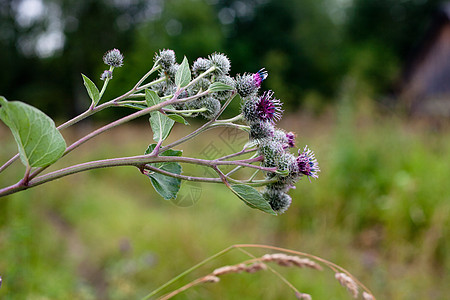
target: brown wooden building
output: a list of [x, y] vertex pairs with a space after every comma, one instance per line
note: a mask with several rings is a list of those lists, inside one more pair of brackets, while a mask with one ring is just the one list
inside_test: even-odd
[[412, 114], [418, 116], [441, 117], [450, 117], [450, 2], [440, 7], [433, 19], [430, 27], [426, 33], [417, 49], [413, 54], [404, 69], [403, 75], [401, 79], [399, 95], [401, 101], [406, 104], [408, 111]]

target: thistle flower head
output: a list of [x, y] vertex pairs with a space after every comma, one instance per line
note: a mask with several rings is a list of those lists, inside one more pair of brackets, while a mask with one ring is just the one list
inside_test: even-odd
[[288, 142], [288, 147], [291, 148], [295, 147], [295, 139], [296, 135], [292, 132], [288, 132], [287, 134], [286, 132], [287, 144]]
[[213, 74], [220, 75], [226, 75], [229, 73], [230, 69], [230, 62], [228, 58], [223, 54], [219, 53], [214, 53], [209, 56], [209, 59], [211, 63], [211, 65], [216, 67], [216, 69]]
[[175, 63], [171, 65], [166, 69], [162, 69], [164, 70], [160, 71], [160, 75], [161, 77], [166, 76], [169, 81], [174, 82], [175, 82], [175, 78], [176, 72], [177, 72], [179, 68], [179, 64]]
[[292, 147], [294, 147], [290, 145], [293, 143], [291, 135], [292, 136], [296, 136], [291, 132], [287, 133], [287, 132], [281, 129], [276, 129], [274, 133], [274, 139], [278, 141], [283, 144], [283, 147], [284, 149]]
[[265, 139], [260, 142], [258, 150], [258, 153], [264, 156], [263, 166], [266, 167], [277, 167], [278, 162], [280, 158], [284, 153], [284, 149], [280, 143], [272, 139]]
[[205, 107], [207, 110], [203, 112], [201, 112], [201, 115], [207, 119], [211, 119], [217, 116], [221, 108], [221, 106], [220, 101], [216, 99], [211, 97], [206, 97], [208, 98], [205, 98], [200, 101], [200, 105], [201, 107]]
[[250, 125], [250, 138], [253, 140], [260, 140], [268, 138], [273, 137], [274, 131], [274, 127], [270, 122], [266, 122], [260, 121], [261, 122], [257, 122]]
[[299, 173], [310, 177], [317, 178], [319, 178], [318, 177], [317, 173], [321, 171], [320, 170], [317, 160], [316, 160], [314, 152], [310, 150], [306, 145], [304, 149], [300, 154], [300, 149], [299, 151], [299, 155], [297, 158], [297, 164]]
[[256, 95], [252, 95], [249, 97], [246, 98], [248, 99], [243, 99], [244, 101], [241, 108], [241, 112], [245, 121], [249, 124], [257, 123], [259, 121], [259, 117], [257, 111], [257, 103], [258, 99], [257, 99]]
[[236, 77], [236, 88], [239, 95], [243, 98], [250, 96], [254, 94], [258, 91], [259, 87], [258, 84], [257, 86], [253, 77], [255, 75], [246, 73], [242, 75], [238, 74]]
[[274, 123], [280, 119], [283, 111], [281, 108], [282, 104], [280, 100], [272, 97], [274, 92], [268, 91], [258, 98], [256, 105], [256, 110], [260, 120], [269, 122]]
[[107, 79], [112, 79], [112, 71], [108, 70], [104, 70], [104, 71], [101, 75], [100, 79], [103, 81]]
[[193, 64], [192, 67], [192, 71], [195, 76], [197, 76], [209, 69], [211, 66], [212, 65], [210, 60], [208, 59], [203, 58], [199, 57], [201, 58], [196, 59]]
[[155, 56], [154, 61], [159, 63], [163, 69], [168, 70], [174, 63], [175, 65], [176, 59], [175, 53], [173, 50], [167, 49], [162, 49], [164, 50], [160, 50]]
[[289, 207], [292, 201], [292, 198], [287, 194], [279, 190], [275, 189], [270, 189], [270, 188], [265, 191], [264, 190], [263, 196], [268, 203], [269, 203], [271, 207], [276, 213], [281, 214], [285, 212]]
[[268, 75], [268, 72], [264, 69], [266, 68], [261, 68], [257, 73], [253, 74], [253, 79], [255, 83], [256, 86], [259, 87], [261, 86], [262, 81], [266, 79]]
[[267, 172], [267, 178], [271, 179], [276, 178], [278, 181], [270, 184], [271, 187], [287, 192], [291, 188], [293, 188], [295, 183], [299, 179], [298, 171], [298, 167], [296, 161], [296, 157], [292, 154], [288, 152], [283, 152], [275, 161], [275, 165], [277, 168], [277, 172]]
[[115, 67], [120, 67], [123, 65], [123, 61], [124, 57], [122, 53], [117, 49], [112, 49], [105, 53], [105, 54], [103, 57], [103, 59], [104, 63], [110, 66]]

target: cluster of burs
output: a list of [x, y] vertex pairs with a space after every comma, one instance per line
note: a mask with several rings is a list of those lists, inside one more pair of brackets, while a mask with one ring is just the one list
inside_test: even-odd
[[[266, 185], [263, 195], [276, 213], [284, 213], [290, 205], [292, 200], [287, 193], [302, 176], [317, 178], [320, 170], [313, 151], [306, 148], [298, 151], [298, 155], [294, 155], [289, 150], [295, 146], [295, 134], [275, 127], [275, 123], [280, 120], [283, 112], [281, 100], [275, 98], [273, 91], [259, 92], [262, 81], [266, 79], [269, 74], [263, 69], [255, 73], [238, 74], [235, 78], [229, 76], [230, 66], [230, 60], [224, 55], [216, 52], [205, 58], [198, 58], [192, 65], [192, 73], [195, 78], [205, 72], [210, 72], [179, 95], [180, 99], [189, 97], [206, 90], [214, 82], [220, 82], [234, 88], [231, 90], [211, 93], [206, 96], [180, 104], [176, 108], [182, 110], [199, 110], [191, 116], [201, 115], [209, 120], [216, 117], [220, 110], [221, 104], [232, 96], [233, 90], [237, 92], [242, 100], [241, 112], [244, 120], [250, 128], [249, 133], [250, 142], [257, 147], [258, 154], [263, 156], [262, 166], [270, 168], [276, 168], [277, 172], [266, 172], [265, 177], [271, 182]], [[152, 87], [160, 96], [173, 95], [177, 88], [175, 84], [175, 75], [179, 66], [176, 62], [175, 52], [171, 50], [162, 50], [154, 57], [161, 67], [160, 77], [166, 77], [166, 80]]]

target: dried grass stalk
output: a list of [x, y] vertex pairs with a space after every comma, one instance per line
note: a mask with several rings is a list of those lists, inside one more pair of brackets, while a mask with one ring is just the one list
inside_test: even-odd
[[261, 270], [266, 270], [267, 268], [266, 264], [259, 262], [257, 262], [250, 265], [248, 265], [243, 263], [232, 266], [225, 266], [217, 269], [212, 272], [212, 275], [216, 276], [220, 276], [225, 274], [234, 273], [242, 273], [240, 272], [254, 273]]
[[362, 295], [364, 300], [375, 300], [374, 296], [373, 295], [368, 293], [364, 291]]
[[294, 266], [296, 266], [300, 268], [304, 268], [304, 267], [313, 269], [318, 270], [322, 270], [321, 266], [315, 262], [307, 258], [301, 258], [297, 256], [286, 255], [286, 254], [281, 253], [278, 253], [274, 254], [267, 254], [265, 255], [260, 259], [264, 262], [274, 262], [281, 266], [289, 267]]
[[202, 282], [209, 283], [216, 283], [220, 281], [220, 278], [216, 276], [210, 275], [208, 275], [202, 278]]
[[335, 277], [339, 282], [342, 286], [346, 287], [348, 291], [352, 294], [353, 298], [357, 298], [359, 293], [358, 287], [356, 283], [351, 277], [344, 273], [337, 273], [336, 272]]
[[296, 292], [296, 298], [300, 300], [312, 300], [312, 299], [311, 295], [304, 293]]

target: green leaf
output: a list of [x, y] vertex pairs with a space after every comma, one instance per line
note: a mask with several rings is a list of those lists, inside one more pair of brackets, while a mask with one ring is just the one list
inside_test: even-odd
[[[152, 172], [147, 175], [150, 179], [153, 186], [158, 193], [166, 200], [175, 199], [179, 190], [181, 185], [181, 181], [180, 179], [168, 176], [156, 172]], [[161, 163], [157, 163], [149, 164], [160, 169], [166, 171], [176, 174], [181, 174], [182, 168], [180, 164], [175, 162], [165, 162]], [[162, 156], [181, 156], [183, 151], [169, 149], [160, 154]], [[150, 154], [155, 148], [157, 144], [151, 144], [147, 149], [144, 154]]]
[[187, 85], [191, 80], [191, 74], [188, 61], [186, 57], [184, 57], [184, 58], [176, 73], [175, 78], [175, 83], [177, 87], [183, 87]]
[[217, 81], [210, 85], [208, 89], [213, 92], [219, 92], [224, 91], [233, 90], [233, 87], [225, 84], [221, 82], [217, 82]]
[[277, 215], [272, 209], [270, 205], [257, 190], [250, 186], [242, 184], [231, 185], [231, 190], [247, 205], [252, 208], [258, 209], [262, 211], [273, 215]]
[[183, 117], [177, 114], [171, 114], [167, 115], [168, 117], [176, 122], [186, 125], [190, 125]]
[[87, 91], [89, 96], [91, 99], [95, 107], [97, 104], [100, 99], [100, 96], [99, 91], [95, 84], [86, 76], [83, 74], [81, 74]]
[[36, 108], [25, 103], [17, 101], [8, 102], [4, 97], [0, 97], [0, 119], [10, 128], [18, 146], [20, 157], [25, 166], [36, 167], [44, 167], [53, 163], [62, 156], [66, 148], [66, 144], [64, 139], [60, 133], [56, 128], [52, 119]]
[[[166, 139], [170, 133], [175, 121], [170, 118], [166, 115], [158, 111], [151, 111], [150, 114], [150, 123], [153, 133], [154, 133], [153, 138], [156, 142], [162, 141]], [[161, 100], [155, 91], [152, 91], [147, 89], [145, 95], [146, 100], [149, 107], [159, 104]]]

